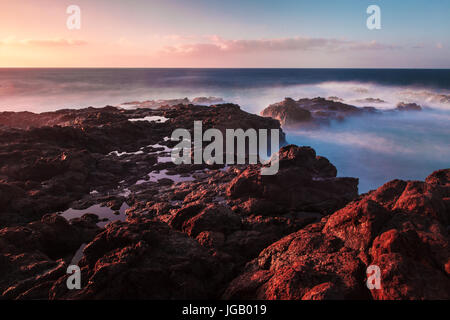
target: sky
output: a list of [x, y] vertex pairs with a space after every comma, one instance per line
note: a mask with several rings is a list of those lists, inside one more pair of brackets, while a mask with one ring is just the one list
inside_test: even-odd
[[[71, 0], [0, 0], [0, 67], [168, 67], [219, 68], [240, 67], [295, 68], [450, 68], [450, 0], [415, 0], [403, 1], [381, 0], [318, 0], [312, 1], [288, 0]], [[366, 11], [370, 5], [378, 5], [381, 11], [381, 29], [369, 30], [365, 22], [370, 15]], [[70, 4], [80, 7], [80, 29], [69, 30], [67, 20], [71, 15], [66, 12]]]

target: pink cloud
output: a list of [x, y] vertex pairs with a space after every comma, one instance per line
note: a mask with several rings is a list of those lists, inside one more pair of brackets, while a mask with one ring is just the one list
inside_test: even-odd
[[3, 40], [4, 41], [0, 40], [0, 44], [7, 45], [20, 45], [50, 47], [64, 47], [79, 46], [86, 45], [87, 41], [82, 40], [68, 39], [61, 38], [51, 39], [15, 39], [14, 37], [10, 37]]
[[318, 50], [316, 49], [331, 51], [354, 50], [371, 50], [394, 49], [399, 48], [399, 46], [379, 43], [375, 41], [367, 42], [360, 42], [336, 39], [299, 37], [269, 39], [249, 40], [229, 40], [216, 36], [211, 36], [208, 43], [194, 43], [169, 46], [164, 46], [162, 53], [185, 56], [193, 56], [202, 54], [230, 54], [243, 53], [262, 52], [285, 51], [299, 51]]
[[358, 50], [362, 50], [366, 49], [371, 50], [376, 50], [393, 49], [397, 49], [401, 48], [401, 47], [397, 45], [387, 44], [383, 44], [378, 42], [374, 40], [375, 41], [365, 42], [354, 42], [348, 47], [351, 49]]

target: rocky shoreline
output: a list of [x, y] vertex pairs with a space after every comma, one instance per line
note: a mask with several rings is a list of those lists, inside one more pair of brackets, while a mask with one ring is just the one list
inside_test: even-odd
[[[349, 117], [379, 114], [389, 112], [422, 111], [422, 107], [415, 103], [409, 103], [399, 102], [395, 108], [384, 110], [369, 106], [359, 107], [349, 104], [343, 103], [341, 98], [335, 97], [330, 97], [327, 99], [321, 97], [317, 97], [312, 99], [305, 98], [297, 100], [290, 98], [286, 98], [282, 101], [270, 105], [261, 112], [261, 116], [268, 117], [279, 120], [282, 126], [286, 128], [292, 127], [313, 126], [317, 126], [325, 124], [329, 124], [331, 120], [342, 121]], [[375, 98], [367, 98], [356, 102], [372, 104], [383, 103], [386, 101]]]
[[[279, 171], [275, 176], [260, 176], [260, 165], [176, 165], [171, 162], [169, 150], [176, 144], [168, 139], [175, 128], [193, 129], [194, 120], [202, 120], [204, 128], [281, 129], [279, 120], [246, 113], [233, 103], [208, 106], [188, 104], [165, 106], [158, 102], [156, 110], [146, 107], [128, 110], [114, 107], [62, 110], [42, 114], [0, 112], [0, 294], [3, 299], [372, 299], [450, 299], [449, 215], [450, 211], [450, 169], [436, 171], [423, 182], [394, 180], [365, 195], [358, 195], [358, 178], [337, 178], [337, 170], [326, 158], [318, 156], [312, 148], [287, 145], [284, 134], [280, 136]], [[68, 290], [66, 269], [75, 259], [82, 271], [82, 290]], [[381, 270], [382, 289], [369, 290], [366, 286], [366, 267], [377, 264]]]

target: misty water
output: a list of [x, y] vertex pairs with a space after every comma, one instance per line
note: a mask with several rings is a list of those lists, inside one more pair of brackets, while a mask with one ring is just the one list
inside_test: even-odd
[[360, 194], [380, 186], [386, 182], [395, 178], [411, 180], [422, 180], [435, 170], [450, 167], [450, 114], [440, 111], [422, 111], [420, 112], [398, 112], [349, 118], [344, 121], [333, 122], [328, 126], [312, 129], [287, 130], [287, 140], [292, 144], [312, 146], [318, 154], [327, 157], [338, 169], [338, 176], [351, 176], [360, 178], [359, 188]]
[[[372, 106], [382, 110], [393, 109], [398, 102], [415, 102], [425, 108], [419, 112], [386, 112], [382, 114], [348, 118], [344, 121], [335, 122], [313, 129], [302, 127], [287, 130], [287, 142], [314, 147], [318, 155], [326, 156], [337, 167], [339, 176], [351, 176], [360, 178], [359, 192], [365, 192], [393, 179], [423, 179], [434, 170], [450, 167], [450, 70], [362, 69], [0, 69], [0, 111], [24, 111], [43, 112], [65, 108], [100, 107], [107, 105], [121, 106], [124, 102], [206, 96], [222, 97], [225, 101], [239, 104], [243, 110], [258, 114], [266, 107], [285, 98], [339, 97], [345, 103], [357, 106]], [[381, 99], [376, 102], [367, 102], [366, 98]]]

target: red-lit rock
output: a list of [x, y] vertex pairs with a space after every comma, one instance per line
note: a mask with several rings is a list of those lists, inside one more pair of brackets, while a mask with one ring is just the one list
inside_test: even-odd
[[[448, 233], [448, 195], [450, 183], [450, 169], [438, 171], [429, 176], [425, 182], [409, 181], [392, 181], [327, 217], [321, 223], [309, 226], [280, 240], [262, 251], [259, 256], [246, 266], [245, 271], [231, 282], [224, 294], [224, 298], [245, 299], [369, 299], [450, 299], [450, 279], [449, 275], [450, 255]], [[379, 266], [381, 273], [381, 288], [370, 290], [365, 286], [366, 268], [370, 265]]]

